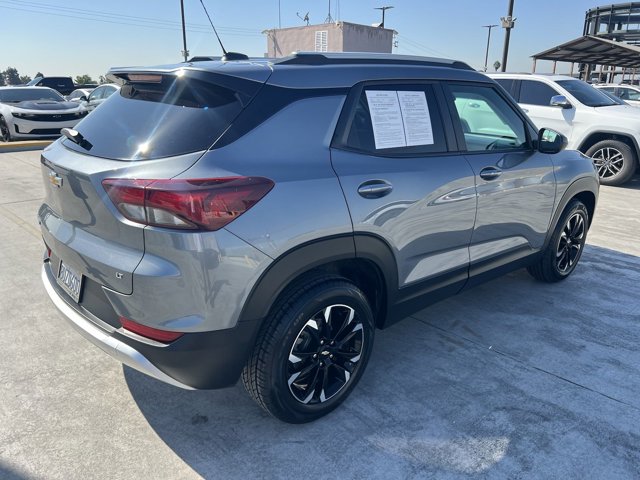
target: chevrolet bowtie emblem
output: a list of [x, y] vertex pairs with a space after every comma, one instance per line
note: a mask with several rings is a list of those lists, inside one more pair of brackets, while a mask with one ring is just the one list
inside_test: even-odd
[[59, 188], [61, 187], [63, 183], [63, 179], [59, 175], [52, 171], [50, 172], [49, 173], [49, 180], [52, 185], [54, 185]]

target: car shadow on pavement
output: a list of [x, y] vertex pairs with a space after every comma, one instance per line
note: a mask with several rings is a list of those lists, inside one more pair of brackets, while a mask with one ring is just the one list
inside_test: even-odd
[[249, 398], [241, 385], [218, 391], [186, 391], [164, 384], [124, 366], [124, 374], [133, 398], [152, 428], [178, 456], [204, 478], [431, 478], [466, 478], [470, 475], [510, 478], [523, 475], [538, 478], [637, 478], [640, 474], [640, 410], [636, 399], [640, 397], [640, 296], [640, 257], [589, 245], [574, 276], [559, 284], [538, 284], [523, 269], [439, 303], [383, 331], [378, 331], [372, 358], [363, 379], [346, 402], [329, 416], [308, 425], [287, 425], [268, 416]]

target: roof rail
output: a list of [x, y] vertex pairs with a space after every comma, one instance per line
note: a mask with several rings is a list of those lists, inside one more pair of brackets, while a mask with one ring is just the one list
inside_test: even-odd
[[344, 65], [367, 64], [373, 65], [378, 64], [415, 65], [425, 66], [446, 67], [467, 70], [473, 70], [470, 66], [463, 62], [445, 59], [417, 56], [391, 54], [369, 53], [334, 53], [302, 52], [295, 52], [291, 55], [274, 61], [274, 64], [281, 65]]

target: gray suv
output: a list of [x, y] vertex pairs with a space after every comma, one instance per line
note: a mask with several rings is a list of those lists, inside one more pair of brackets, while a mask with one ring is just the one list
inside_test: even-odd
[[383, 328], [432, 303], [517, 268], [526, 267], [536, 279], [552, 283], [567, 278], [578, 264], [596, 205], [599, 182], [590, 159], [575, 151], [563, 151], [565, 137], [545, 129], [539, 132], [499, 85], [460, 62], [393, 55], [299, 54], [279, 60], [211, 61], [150, 68], [112, 69], [122, 88], [43, 153], [41, 163], [47, 195], [38, 213], [46, 249], [41, 278], [54, 304], [83, 336], [120, 361], [155, 378], [186, 389], [208, 389], [232, 386], [240, 377], [250, 394], [269, 414], [294, 424], [313, 420], [333, 410], [350, 394], [365, 370], [372, 349], [375, 328]]

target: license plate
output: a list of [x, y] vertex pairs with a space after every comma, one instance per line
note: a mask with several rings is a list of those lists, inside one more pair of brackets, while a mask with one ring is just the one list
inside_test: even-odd
[[69, 294], [76, 303], [79, 303], [82, 286], [83, 277], [67, 265], [60, 261], [60, 266], [57, 279], [58, 284]]

